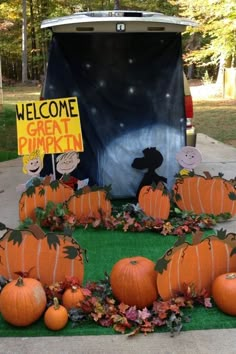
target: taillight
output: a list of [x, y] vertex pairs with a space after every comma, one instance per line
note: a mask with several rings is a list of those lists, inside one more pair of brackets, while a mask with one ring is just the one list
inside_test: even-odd
[[192, 96], [190, 95], [185, 95], [185, 112], [186, 118], [190, 118], [191, 120], [193, 117], [193, 105]]

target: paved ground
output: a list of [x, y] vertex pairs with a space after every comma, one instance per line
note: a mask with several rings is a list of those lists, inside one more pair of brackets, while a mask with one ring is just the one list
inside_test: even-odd
[[[217, 353], [226, 354], [236, 354], [236, 329], [228, 330], [213, 330], [181, 332], [180, 335], [171, 338], [169, 333], [159, 334], [151, 334], [147, 336], [141, 335], [128, 339], [125, 335], [103, 336], [50, 337], [20, 338], [0, 338], [0, 354], [6, 353], [15, 354], [21, 353], [28, 354], [48, 353], [53, 354], [79, 353], [86, 354], [177, 354], [213, 354]], [[0, 163], [0, 221], [13, 228], [18, 226], [18, 204], [19, 196], [16, 192], [15, 186], [25, 181], [26, 177], [21, 170], [22, 164], [21, 159], [18, 159]], [[226, 179], [236, 178], [236, 148], [222, 144], [200, 133], [197, 138], [197, 148], [201, 151], [203, 158], [201, 165], [194, 172], [201, 173], [208, 170], [212, 175], [217, 175], [220, 171]], [[236, 221], [233, 220], [216, 226], [225, 228], [229, 231], [236, 232]]]

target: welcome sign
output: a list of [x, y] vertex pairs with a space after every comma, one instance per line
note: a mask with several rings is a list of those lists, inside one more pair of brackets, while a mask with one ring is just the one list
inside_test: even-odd
[[39, 101], [21, 102], [17, 103], [16, 108], [17, 141], [18, 143], [18, 155], [26, 155], [32, 153], [33, 151], [40, 150], [46, 154], [63, 153], [70, 151], [84, 151], [81, 127], [78, 104], [77, 97], [71, 97], [67, 98], [63, 98]]

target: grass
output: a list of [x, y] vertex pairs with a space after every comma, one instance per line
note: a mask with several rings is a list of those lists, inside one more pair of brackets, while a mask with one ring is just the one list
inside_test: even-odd
[[218, 99], [210, 99], [206, 100], [194, 100], [195, 122], [196, 129], [197, 133], [202, 133], [207, 135], [217, 140], [222, 142], [236, 147], [236, 100], [230, 99], [226, 100]]
[[[193, 96], [194, 103], [195, 123], [197, 133], [202, 133], [222, 142], [236, 147], [236, 100], [230, 99], [214, 98], [204, 99]], [[40, 87], [36, 86], [27, 86], [18, 85], [14, 86], [8, 86], [3, 88], [3, 111], [0, 117], [0, 152], [12, 152], [16, 154], [17, 150], [16, 128], [15, 121], [15, 104], [21, 101], [38, 100], [40, 93]]]
[[16, 119], [15, 106], [17, 102], [23, 101], [38, 100], [40, 93], [40, 87], [34, 86], [26, 86], [19, 85], [15, 86], [3, 87], [3, 111], [0, 115], [0, 161], [4, 161], [6, 159], [15, 158], [17, 153], [17, 140], [16, 123]]

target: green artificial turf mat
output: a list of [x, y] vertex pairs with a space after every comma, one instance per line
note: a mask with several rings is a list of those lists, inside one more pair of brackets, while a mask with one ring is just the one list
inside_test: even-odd
[[[104, 278], [105, 272], [110, 273], [113, 265], [121, 258], [140, 255], [155, 261], [163, 255], [177, 241], [177, 236], [165, 236], [152, 232], [145, 232], [139, 233], [135, 232], [109, 231], [93, 229], [78, 229], [74, 232], [73, 236], [83, 248], [87, 249], [88, 263], [85, 263], [85, 273], [84, 284], [90, 281], [98, 281]], [[70, 321], [64, 330], [56, 331], [50, 331], [44, 325], [42, 318], [37, 322], [30, 326], [25, 328], [18, 328], [7, 324], [0, 316], [0, 337], [22, 336], [26, 337], [35, 336], [49, 336], [90, 335], [109, 335], [118, 333], [111, 328], [105, 328], [91, 322], [83, 322], [74, 328]], [[191, 309], [184, 309], [184, 314], [190, 318], [189, 322], [183, 323], [183, 330], [195, 330], [232, 328], [236, 328], [236, 317], [226, 315], [221, 312], [214, 306], [211, 308], [205, 308], [199, 305]], [[168, 331], [167, 327], [159, 327], [156, 332]], [[214, 232], [208, 231], [205, 236]]]

